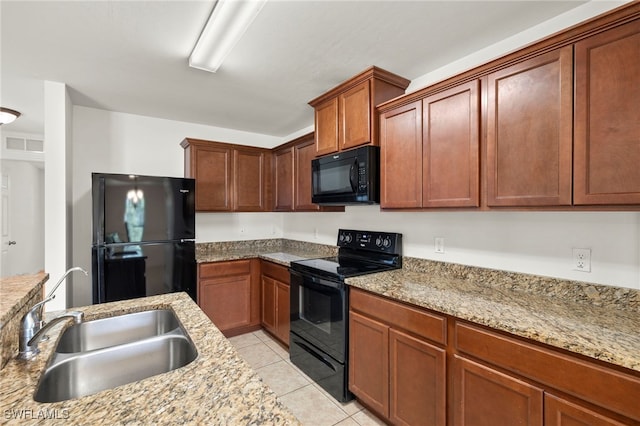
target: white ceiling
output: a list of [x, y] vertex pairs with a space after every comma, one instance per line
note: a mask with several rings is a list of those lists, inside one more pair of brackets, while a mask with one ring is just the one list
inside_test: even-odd
[[444, 65], [581, 5], [584, 1], [327, 1], [293, 1], [269, 0], [244, 36], [215, 74], [188, 68], [188, 57], [214, 5], [214, 1], [1, 1], [0, 105], [21, 111], [24, 116], [4, 129], [16, 132], [43, 133], [43, 79], [68, 84], [73, 104], [115, 111], [210, 125], [276, 136], [286, 136], [313, 124], [313, 111], [307, 102], [370, 66], [376, 65], [412, 80]]

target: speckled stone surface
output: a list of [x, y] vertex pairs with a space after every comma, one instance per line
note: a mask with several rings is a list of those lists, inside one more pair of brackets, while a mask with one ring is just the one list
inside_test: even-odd
[[0, 342], [2, 346], [0, 348], [0, 368], [1, 370], [18, 348], [18, 335], [20, 327], [20, 320], [25, 313], [34, 305], [43, 299], [43, 287], [48, 278], [48, 274], [43, 272], [37, 274], [23, 275], [0, 279]]
[[[50, 340], [40, 344], [41, 353], [32, 361], [23, 361], [12, 359], [0, 373], [0, 411], [3, 424], [53, 424], [76, 425], [99, 424], [172, 425], [181, 424], [224, 425], [298, 425], [298, 421], [279, 401], [276, 396], [238, 354], [229, 342], [184, 292], [90, 306], [77, 309], [85, 312], [85, 320], [88, 320], [151, 309], [173, 309], [197, 348], [198, 356], [193, 362], [179, 369], [77, 399], [45, 404], [36, 402], [32, 398], [42, 371], [51, 355], [60, 334], [66, 323], [53, 327]], [[55, 421], [45, 419], [46, 415], [55, 415]]]
[[291, 261], [312, 258], [335, 256], [338, 250], [337, 246], [331, 246], [299, 241], [284, 239], [270, 239], [268, 240], [253, 240], [207, 243], [200, 243], [196, 244], [196, 259], [198, 263], [223, 261], [244, 259], [256, 257], [274, 262], [288, 267]]
[[408, 258], [403, 258], [403, 269], [389, 272], [350, 278], [346, 279], [347, 284], [384, 296], [409, 303], [480, 324], [634, 370], [640, 371], [640, 311], [638, 307], [638, 290], [595, 285], [500, 271]]

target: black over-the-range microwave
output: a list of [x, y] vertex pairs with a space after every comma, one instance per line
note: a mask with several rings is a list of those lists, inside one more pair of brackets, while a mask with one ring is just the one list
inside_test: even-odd
[[312, 202], [316, 204], [328, 205], [374, 204], [379, 203], [379, 146], [364, 146], [359, 148], [328, 155], [312, 160], [312, 185], [313, 189]]

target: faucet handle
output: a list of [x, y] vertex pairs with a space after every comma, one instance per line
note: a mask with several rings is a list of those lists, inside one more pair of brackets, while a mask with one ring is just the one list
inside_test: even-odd
[[36, 330], [42, 327], [44, 323], [42, 316], [42, 308], [45, 303], [52, 299], [46, 299], [42, 301], [35, 304], [28, 312], [23, 315], [21, 322], [21, 327], [24, 329], [35, 328]]

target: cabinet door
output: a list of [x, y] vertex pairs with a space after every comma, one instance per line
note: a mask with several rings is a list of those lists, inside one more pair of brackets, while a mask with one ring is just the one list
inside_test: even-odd
[[234, 150], [234, 188], [233, 192], [235, 201], [235, 211], [262, 211], [267, 210], [266, 185], [266, 152]]
[[233, 210], [231, 193], [232, 187], [231, 181], [232, 173], [232, 150], [228, 148], [210, 147], [196, 146], [193, 151], [193, 155], [195, 155], [195, 164], [192, 168], [193, 177], [196, 179], [196, 211], [229, 211]]
[[339, 115], [340, 119], [339, 126], [339, 138], [341, 150], [355, 147], [364, 144], [371, 143], [371, 105], [370, 82], [366, 81], [355, 86], [339, 96]]
[[274, 152], [274, 164], [275, 180], [274, 184], [275, 204], [274, 209], [277, 211], [293, 211], [294, 183], [294, 148], [291, 147], [286, 149]]
[[339, 147], [338, 142], [338, 98], [332, 98], [315, 108], [315, 132], [316, 156], [337, 152]]
[[294, 183], [295, 193], [295, 203], [294, 210], [299, 211], [306, 211], [304, 210], [316, 211], [320, 209], [319, 205], [311, 203], [312, 195], [312, 174], [311, 163], [315, 155], [315, 148], [312, 138], [308, 141], [295, 146], [295, 179]]
[[390, 372], [390, 419], [393, 424], [434, 426], [446, 426], [446, 351], [391, 328], [389, 332]]
[[239, 327], [247, 326], [251, 325], [251, 275], [240, 275], [200, 280], [199, 286], [200, 288], [199, 295], [199, 304], [201, 308], [218, 328], [223, 332]]
[[480, 135], [479, 80], [471, 82], [425, 98], [423, 102], [423, 188], [422, 203], [423, 207], [479, 207], [479, 133]]
[[543, 426], [543, 391], [525, 382], [459, 356], [454, 356], [454, 390], [453, 413], [455, 426], [510, 426], [514, 425], [533, 426]]
[[576, 97], [574, 204], [640, 204], [640, 19], [596, 35], [579, 42], [575, 45], [576, 69]]
[[276, 330], [276, 334], [288, 347], [289, 343], [290, 321], [290, 290], [289, 285], [278, 281], [276, 281], [276, 322], [277, 326]]
[[388, 418], [389, 412], [389, 327], [384, 324], [365, 317], [354, 312], [350, 312], [349, 327], [349, 388], [362, 402], [381, 415]]
[[525, 61], [488, 75], [487, 138], [487, 205], [492, 206], [550, 206], [571, 205], [572, 166], [572, 47], [568, 46]]
[[266, 276], [262, 275], [261, 282], [261, 304], [262, 308], [261, 315], [261, 322], [262, 326], [274, 334], [276, 330], [276, 281]]
[[381, 184], [381, 208], [418, 208], [422, 206], [422, 105], [421, 100], [384, 113], [380, 116], [381, 160], [380, 178]]
[[550, 394], [545, 394], [544, 400], [545, 410], [545, 426], [623, 426], [624, 424], [604, 416], [591, 410]]

